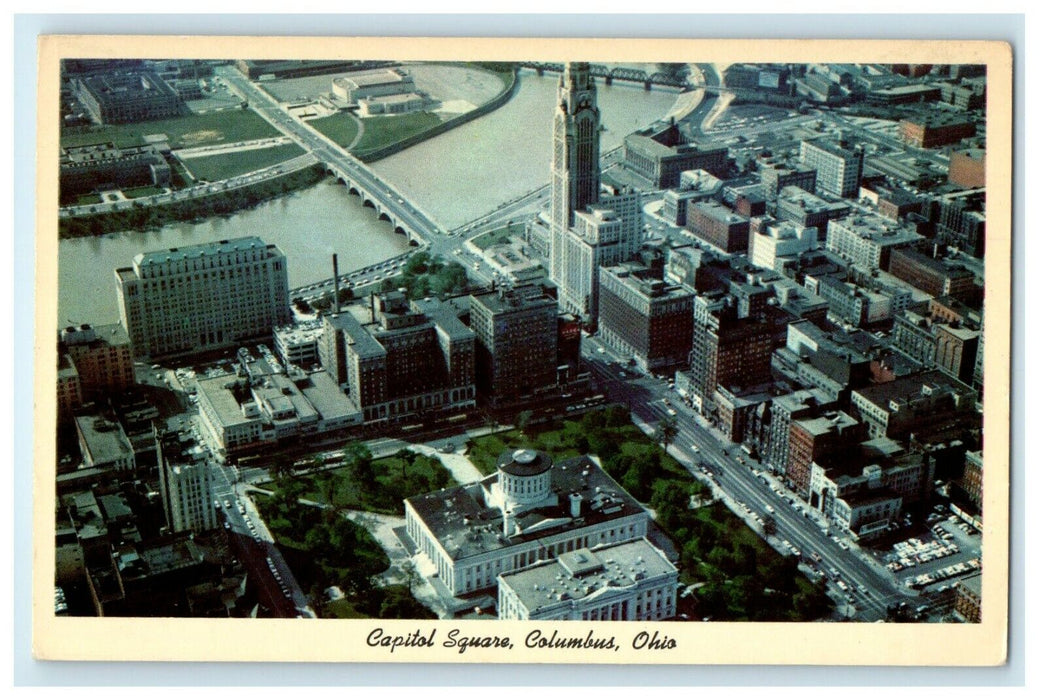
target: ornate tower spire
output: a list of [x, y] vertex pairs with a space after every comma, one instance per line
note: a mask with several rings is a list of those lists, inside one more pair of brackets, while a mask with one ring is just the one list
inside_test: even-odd
[[552, 223], [550, 254], [550, 276], [553, 282], [561, 284], [564, 263], [563, 234], [573, 225], [575, 212], [598, 202], [600, 181], [599, 154], [599, 137], [600, 115], [597, 105], [595, 84], [589, 73], [589, 65], [585, 62], [566, 63], [560, 78], [553, 128], [552, 193], [551, 213]]

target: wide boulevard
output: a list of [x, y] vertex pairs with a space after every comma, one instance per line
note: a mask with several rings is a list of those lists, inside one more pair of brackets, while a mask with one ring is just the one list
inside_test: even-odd
[[[679, 431], [669, 450], [695, 478], [709, 482], [722, 494], [724, 502], [758, 532], [762, 532], [761, 524], [772, 513], [776, 526], [776, 535], [767, 539], [786, 552], [785, 540], [798, 549], [807, 565], [824, 573], [829, 581], [829, 592], [839, 601], [843, 617], [859, 621], [874, 621], [886, 618], [887, 606], [904, 601], [912, 602], [918, 597], [914, 592], [901, 588], [886, 569], [849, 545], [844, 549], [835, 542], [822, 516], [803, 504], [786, 491], [766, 472], [756, 471], [758, 466], [685, 403], [665, 379], [636, 374], [596, 338], [584, 338], [583, 353], [608, 399], [628, 405], [634, 420], [653, 430], [664, 419], [675, 419]], [[820, 564], [810, 561], [813, 554], [821, 558]], [[844, 594], [838, 581], [848, 586]]]

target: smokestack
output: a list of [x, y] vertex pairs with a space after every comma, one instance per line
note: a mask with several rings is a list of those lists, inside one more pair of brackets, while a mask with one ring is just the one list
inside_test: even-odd
[[333, 303], [334, 313], [336, 314], [340, 313], [340, 299], [338, 261], [338, 257], [336, 253], [332, 254], [333, 272], [333, 280], [334, 296]]

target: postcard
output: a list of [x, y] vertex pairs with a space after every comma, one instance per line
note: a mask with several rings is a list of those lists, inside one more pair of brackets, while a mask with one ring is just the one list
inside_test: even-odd
[[91, 36], [43, 36], [39, 42], [33, 649], [38, 659], [635, 664], [999, 665], [1007, 660], [1012, 53], [1002, 42], [611, 40]]

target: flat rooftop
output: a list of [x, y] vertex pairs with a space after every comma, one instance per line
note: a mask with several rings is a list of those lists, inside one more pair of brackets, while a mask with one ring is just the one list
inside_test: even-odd
[[901, 377], [889, 382], [877, 384], [853, 391], [882, 410], [889, 411], [891, 400], [905, 400], [922, 395], [924, 387], [937, 388], [944, 388], [948, 390], [961, 392], [973, 392], [970, 388], [937, 370], [933, 370], [925, 372]]
[[591, 549], [584, 548], [560, 554], [554, 562], [542, 563], [513, 573], [500, 575], [501, 584], [514, 592], [524, 607], [532, 613], [544, 606], [557, 605], [563, 601], [598, 597], [618, 589], [633, 588], [644, 580], [675, 573], [676, 569], [663, 553], [644, 538], [624, 543]]
[[81, 437], [81, 445], [88, 452], [83, 456], [91, 465], [102, 464], [128, 458], [133, 455], [133, 449], [122, 428], [118, 423], [99, 416], [76, 416], [75, 420], [78, 432]]
[[710, 202], [692, 202], [690, 205], [691, 208], [700, 212], [706, 216], [719, 222], [729, 225], [743, 224], [747, 222], [747, 218], [739, 215], [721, 204]]
[[348, 396], [341, 391], [333, 379], [324, 370], [309, 374], [308, 382], [301, 386], [301, 392], [318, 413], [323, 420], [329, 422], [333, 420], [349, 417], [359, 413], [359, 409]]
[[[502, 513], [499, 508], [487, 505], [491, 490], [500, 477], [496, 473], [476, 482], [410, 498], [406, 501], [452, 559], [460, 560], [565, 531], [579, 529], [645, 512], [640, 504], [588, 457], [576, 457], [554, 464], [551, 470], [551, 490], [556, 498], [556, 504], [533, 509], [515, 517], [521, 531], [509, 537], [503, 537]], [[568, 496], [571, 492], [582, 495], [581, 516], [576, 519], [571, 517]]]
[[407, 82], [413, 82], [409, 75], [404, 75], [395, 70], [389, 69], [378, 70], [356, 73], [350, 76], [345, 76], [337, 78], [334, 82], [339, 85], [352, 89]]
[[234, 374], [224, 374], [217, 377], [198, 379], [197, 384], [198, 392], [202, 399], [208, 402], [213, 409], [221, 425], [227, 427], [249, 423], [254, 420], [245, 417], [239, 403], [229, 388], [241, 378]]
[[267, 244], [256, 236], [249, 236], [239, 238], [172, 248], [165, 250], [151, 251], [139, 254], [134, 258], [135, 266], [140, 268], [144, 266], [206, 257], [228, 253], [270, 249], [279, 252], [275, 245]]

